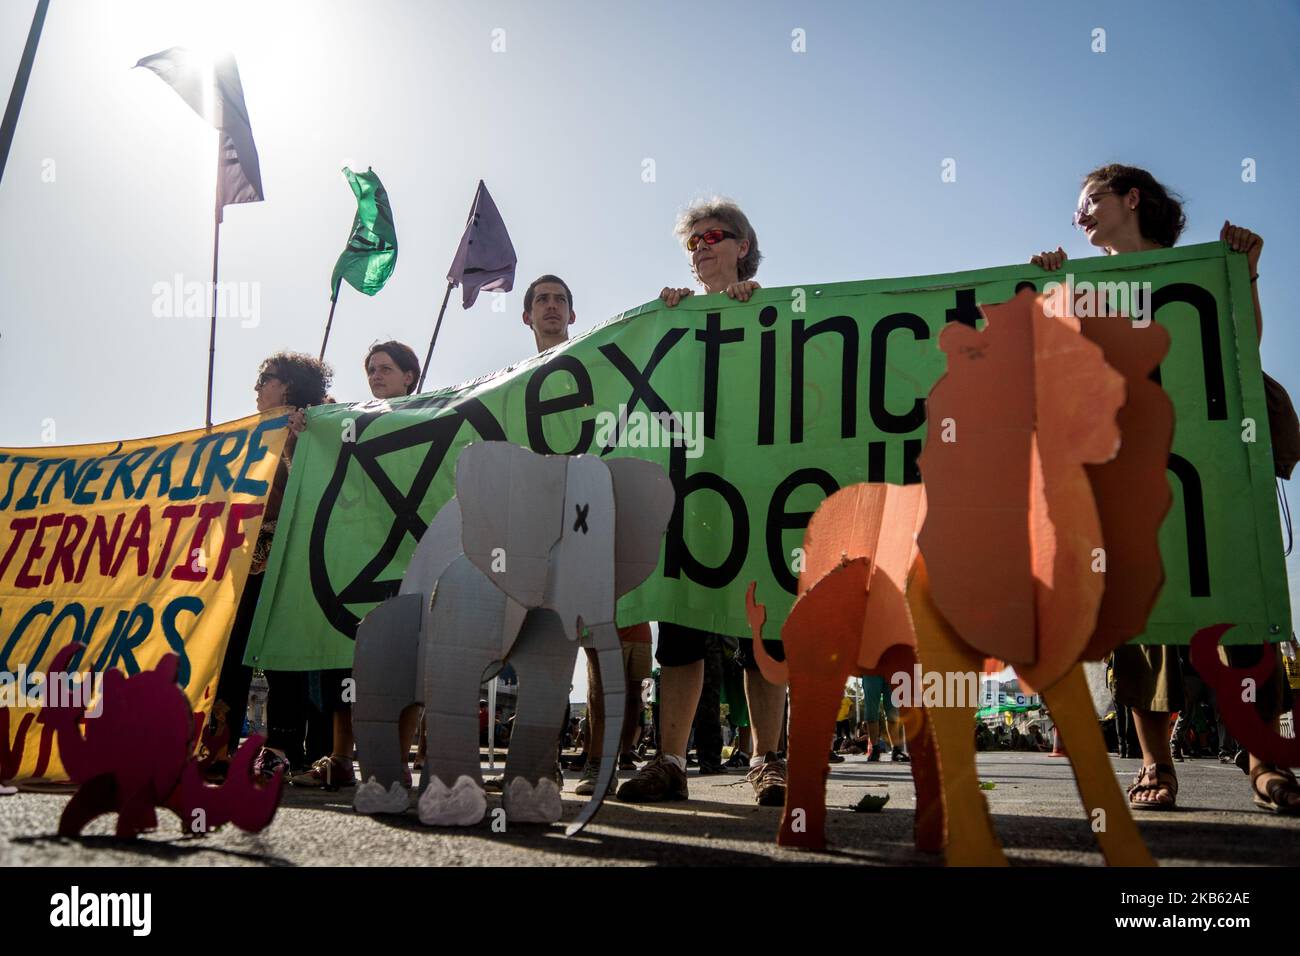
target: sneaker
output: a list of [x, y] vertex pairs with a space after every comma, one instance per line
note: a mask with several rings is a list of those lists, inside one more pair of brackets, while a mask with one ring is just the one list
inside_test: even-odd
[[632, 752], [624, 752], [619, 756], [618, 767], [619, 770], [637, 770], [636, 760], [637, 755]]
[[[583, 772], [575, 788], [574, 793], [581, 796], [593, 796], [600, 770], [600, 760], [589, 760], [584, 768]], [[617, 789], [618, 782], [616, 774], [611, 777], [609, 788], [611, 792]]]
[[660, 755], [644, 767], [633, 777], [622, 784], [616, 794], [617, 799], [626, 802], [650, 802], [670, 800], [685, 800], [689, 798], [686, 772]]
[[893, 762], [910, 762], [910, 757], [900, 745], [893, 748], [891, 758]]
[[289, 776], [291, 769], [288, 761], [281, 753], [266, 747], [262, 747], [254, 760], [252, 767], [252, 775], [263, 781], [270, 781], [275, 775], [277, 770], [283, 770], [283, 776]]
[[291, 777], [290, 782], [293, 786], [333, 791], [343, 787], [355, 786], [356, 782], [350, 759], [334, 756], [324, 756], [319, 759], [306, 771]]
[[764, 757], [764, 762], [751, 768], [747, 778], [754, 788], [756, 803], [761, 806], [783, 806], [785, 801], [786, 787], [786, 762], [771, 751]]
[[728, 771], [723, 764], [701, 763], [698, 770], [699, 776], [720, 775], [727, 775]]
[[750, 755], [741, 750], [736, 749], [724, 766], [731, 768], [735, 768], [748, 767], [750, 758]]
[[828, 762], [832, 764], [838, 763], [842, 763], [846, 760], [843, 756], [830, 750], [828, 758]]

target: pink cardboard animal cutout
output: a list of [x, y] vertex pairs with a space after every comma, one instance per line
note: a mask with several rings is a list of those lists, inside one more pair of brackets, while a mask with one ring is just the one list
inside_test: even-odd
[[[250, 773], [252, 758], [262, 744], [261, 736], [251, 736], [233, 757], [227, 781], [221, 788], [204, 785], [193, 751], [197, 735], [189, 703], [175, 681], [180, 658], [169, 653], [152, 669], [128, 677], [113, 669], [104, 675], [100, 714], [87, 718], [84, 703], [74, 706], [62, 700], [49, 702], [40, 713], [40, 720], [55, 729], [64, 769], [79, 787], [62, 813], [58, 831], [61, 836], [77, 836], [90, 821], [106, 813], [118, 813], [116, 836], [127, 839], [157, 828], [156, 807], [167, 807], [179, 816], [187, 832], [202, 833], [228, 822], [254, 833], [269, 825], [278, 805], [283, 782], [281, 770], [266, 786], [253, 783]], [[49, 673], [63, 673], [82, 645], [73, 642], [55, 657]]]

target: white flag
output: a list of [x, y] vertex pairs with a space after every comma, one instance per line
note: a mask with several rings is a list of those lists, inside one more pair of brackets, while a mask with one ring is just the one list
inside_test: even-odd
[[230, 204], [260, 201], [264, 200], [259, 163], [236, 61], [232, 55], [227, 54], [212, 60], [183, 47], [176, 47], [141, 59], [135, 66], [150, 69], [172, 87], [191, 108], [221, 132], [221, 141], [217, 188], [216, 218], [219, 223], [223, 218], [223, 206]]

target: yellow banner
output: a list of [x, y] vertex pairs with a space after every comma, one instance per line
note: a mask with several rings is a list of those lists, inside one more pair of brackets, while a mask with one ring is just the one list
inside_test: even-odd
[[[43, 448], [0, 448], [0, 722], [6, 725], [0, 748], [0, 766], [17, 764], [12, 780], [65, 780], [52, 733], [34, 717], [51, 694], [72, 694], [88, 705], [87, 721], [98, 712], [95, 675], [115, 667], [129, 675], [153, 668], [168, 652], [180, 655], [178, 681], [201, 720], [210, 709], [234, 616], [251, 564], [267, 500], [287, 434], [287, 417], [282, 409], [201, 430], [154, 438], [102, 444]], [[82, 676], [74, 680], [50, 679], [46, 672], [56, 655], [73, 641], [85, 645], [68, 667]]]

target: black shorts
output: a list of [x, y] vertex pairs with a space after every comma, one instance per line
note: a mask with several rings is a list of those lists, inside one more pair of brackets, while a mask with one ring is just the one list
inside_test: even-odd
[[322, 712], [329, 714], [350, 709], [352, 701], [355, 697], [355, 685], [351, 683], [353, 676], [351, 668], [319, 671]]
[[[658, 642], [655, 657], [660, 666], [684, 666], [703, 660], [705, 656], [705, 639], [711, 636], [710, 632], [666, 622], [658, 624]], [[732, 638], [722, 635], [717, 635], [727, 642], [738, 640], [739, 646], [734, 659], [746, 670], [757, 670], [758, 666], [753, 654], [753, 638]], [[785, 660], [783, 643], [777, 640], [763, 640], [764, 648], [768, 655], [779, 663]]]

